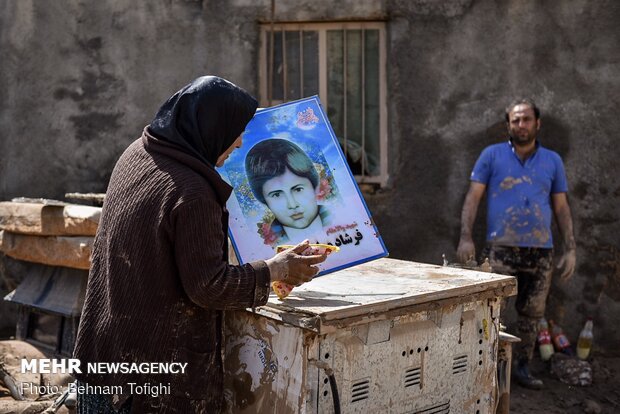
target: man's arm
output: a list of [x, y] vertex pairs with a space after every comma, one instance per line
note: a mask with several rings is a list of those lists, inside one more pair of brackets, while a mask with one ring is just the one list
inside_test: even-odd
[[472, 236], [473, 227], [477, 213], [478, 207], [486, 189], [486, 185], [478, 182], [472, 181], [465, 199], [463, 206], [461, 218], [461, 230], [460, 239], [457, 251], [457, 257], [460, 262], [464, 263], [473, 258], [475, 259], [475, 248]]
[[561, 277], [564, 279], [570, 278], [575, 270], [576, 258], [576, 245], [574, 237], [572, 217], [566, 193], [553, 193], [551, 197], [552, 206], [559, 229], [562, 236], [564, 251], [563, 255], [558, 263], [558, 268], [564, 268]]

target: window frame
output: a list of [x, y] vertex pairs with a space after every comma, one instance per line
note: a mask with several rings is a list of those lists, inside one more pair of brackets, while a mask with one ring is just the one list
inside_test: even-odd
[[272, 106], [286, 102], [278, 100], [268, 100], [269, 74], [269, 65], [267, 53], [270, 39], [269, 32], [286, 31], [314, 31], [318, 32], [319, 68], [319, 97], [324, 108], [328, 108], [327, 57], [327, 30], [378, 30], [379, 36], [379, 150], [379, 174], [374, 176], [362, 175], [355, 175], [356, 182], [360, 183], [379, 184], [382, 188], [388, 184], [388, 137], [386, 59], [386, 31], [384, 22], [373, 21], [357, 22], [329, 22], [261, 23], [260, 28], [259, 76], [259, 84], [260, 106], [265, 107]]

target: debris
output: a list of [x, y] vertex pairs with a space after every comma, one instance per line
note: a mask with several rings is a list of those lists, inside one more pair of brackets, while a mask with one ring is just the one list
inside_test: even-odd
[[63, 404], [67, 398], [69, 394], [69, 390], [67, 389], [59, 396], [55, 399], [52, 405], [45, 410], [42, 414], [54, 414], [58, 412], [58, 410]]
[[17, 387], [13, 378], [4, 368], [0, 362], [0, 380], [8, 389], [12, 397], [16, 400], [21, 401], [25, 399]]
[[551, 358], [551, 371], [560, 381], [569, 385], [588, 386], [592, 384], [592, 367], [588, 362], [579, 360], [561, 353], [555, 353]]
[[[30, 359], [47, 358], [42, 352], [31, 344], [23, 341], [0, 341], [0, 358], [3, 370], [8, 374], [15, 384], [22, 384], [26, 383], [41, 384], [41, 375], [30, 372], [22, 372], [21, 367], [21, 359]], [[12, 391], [11, 394], [14, 399], [21, 400], [28, 399], [33, 400], [39, 397], [39, 395], [31, 392], [27, 387], [22, 389], [22, 398], [17, 398]]]
[[[31, 360], [35, 359], [46, 358], [45, 354], [33, 345], [23, 341], [0, 341], [0, 381], [8, 386], [12, 399], [3, 397], [0, 401], [0, 413], [30, 414], [49, 413], [68, 413], [67, 408], [62, 406], [71, 394], [67, 388], [73, 382], [73, 378], [67, 374], [37, 374], [30, 372], [22, 372], [21, 365], [21, 359]], [[36, 386], [46, 384], [51, 392], [36, 391]], [[20, 387], [15, 384], [33, 384], [35, 387], [23, 386], [23, 395], [18, 392]]]
[[469, 257], [469, 260], [464, 264], [469, 268], [473, 269], [479, 266], [473, 255]]
[[41, 413], [53, 403], [50, 401], [2, 401], [1, 407], [2, 413], [32, 414], [37, 414]]
[[480, 270], [484, 272], [492, 272], [492, 268], [491, 266], [488, 258], [485, 258], [485, 259], [482, 265], [480, 265]]

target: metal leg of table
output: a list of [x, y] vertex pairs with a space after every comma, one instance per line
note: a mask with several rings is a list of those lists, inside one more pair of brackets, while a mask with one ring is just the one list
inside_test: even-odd
[[510, 388], [512, 357], [512, 343], [520, 342], [520, 338], [507, 333], [500, 331], [499, 339], [498, 358], [497, 371], [498, 369], [498, 386], [499, 390], [498, 395], [498, 403], [496, 411], [496, 414], [508, 414], [510, 410]]

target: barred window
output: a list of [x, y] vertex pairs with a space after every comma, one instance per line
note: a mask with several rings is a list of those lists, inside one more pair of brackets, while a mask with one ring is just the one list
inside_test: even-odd
[[260, 81], [261, 106], [270, 106], [314, 95], [319, 96], [354, 174], [359, 182], [385, 185], [387, 181], [387, 125], [385, 67], [385, 28], [382, 22], [346, 22], [342, 23], [291, 23], [265, 24], [261, 26]]

